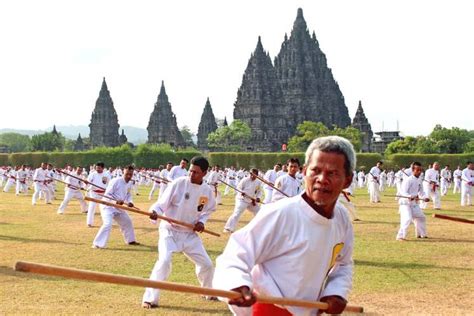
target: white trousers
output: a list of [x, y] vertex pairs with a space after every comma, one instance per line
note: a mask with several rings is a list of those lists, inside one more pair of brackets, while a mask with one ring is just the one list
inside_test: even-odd
[[461, 206], [471, 206], [472, 204], [472, 186], [468, 185], [464, 180], [461, 186]]
[[[236, 194], [235, 190], [230, 188], [229, 186], [226, 186], [224, 193], [224, 195], [228, 195], [230, 191], [231, 190], [232, 190], [234, 195]], [[237, 185], [236, 180], [228, 180], [230, 181], [226, 182], [234, 187], [238, 186]]]
[[447, 194], [449, 183], [447, 179], [443, 178], [441, 180], [441, 195], [444, 196]]
[[[433, 208], [438, 209], [442, 208], [441, 207], [441, 200], [439, 186], [438, 188], [437, 186], [435, 190], [432, 189], [432, 185], [424, 180], [423, 184], [423, 188], [426, 195], [430, 197], [430, 198], [433, 202]], [[423, 201], [420, 205], [421, 209], [426, 209], [428, 203], [424, 202]]]
[[[88, 206], [87, 215], [86, 224], [92, 226], [94, 225], [94, 221], [96, 205], [98, 203], [93, 202], [89, 202]], [[89, 191], [89, 196], [96, 199], [102, 199], [102, 196], [92, 191]]]
[[426, 229], [426, 218], [423, 212], [420, 208], [418, 204], [412, 205], [399, 205], [400, 221], [400, 228], [397, 235], [397, 239], [406, 239], [408, 229], [411, 222], [413, 221], [415, 228], [416, 232], [416, 236], [420, 236], [423, 237], [427, 236]]
[[371, 202], [375, 203], [380, 201], [380, 196], [379, 185], [378, 183], [374, 181], [370, 181], [369, 185], [369, 189], [370, 201]]
[[48, 190], [47, 186], [40, 182], [34, 182], [34, 187], [35, 191], [32, 197], [32, 205], [35, 205], [39, 196], [41, 192], [45, 198], [46, 202], [47, 203], [51, 203], [51, 199], [49, 190]]
[[253, 213], [255, 215], [256, 215], [260, 208], [260, 206], [257, 202], [255, 206], [250, 202], [247, 202], [242, 200], [238, 198], [236, 198], [236, 202], [235, 207], [233, 213], [229, 218], [226, 223], [224, 229], [234, 232], [240, 218], [242, 214], [246, 209]]
[[454, 179], [454, 183], [453, 194], [455, 194], [461, 192], [461, 180], [459, 179]]
[[11, 178], [10, 177], [7, 181], [7, 182], [4, 187], [3, 192], [9, 192], [10, 188], [14, 186], [15, 182], [15, 180]]
[[72, 199], [76, 199], [79, 201], [82, 212], [87, 212], [87, 205], [82, 194], [79, 190], [67, 189], [66, 188], [64, 199], [60, 205], [57, 212], [59, 214], [63, 214], [68, 204]]
[[123, 235], [124, 240], [127, 244], [131, 242], [135, 241], [135, 237], [133, 225], [131, 219], [128, 214], [124, 211], [120, 211], [115, 209], [105, 208], [100, 207], [101, 211], [101, 215], [103, 223], [98, 232], [93, 242], [93, 245], [103, 248], [106, 247], [112, 227], [113, 221], [114, 220], [117, 222]]
[[266, 204], [266, 203], [270, 203], [272, 199], [273, 189], [265, 188], [264, 187], [265, 194], [265, 198], [263, 202]]
[[158, 190], [159, 191], [160, 184], [154, 181], [153, 180], [153, 185], [151, 190], [150, 191], [149, 196], [149, 200], [151, 200], [153, 196], [154, 192]]
[[[167, 280], [172, 270], [172, 256], [174, 252], [183, 252], [185, 256], [195, 264], [195, 271], [201, 287], [212, 287], [212, 282], [214, 271], [213, 264], [205, 249], [199, 236], [194, 232], [181, 232], [165, 228], [159, 228], [159, 239], [158, 246], [159, 258], [154, 267], [150, 276], [150, 280], [161, 281]], [[159, 289], [150, 288], [146, 288], [142, 301], [154, 304], [158, 304], [160, 293]]]
[[364, 186], [364, 179], [363, 178], [359, 178], [358, 180], [358, 184], [359, 188], [365, 187]]
[[25, 183], [20, 183], [22, 182], [18, 181], [16, 183], [16, 195], [20, 195], [18, 194], [22, 193], [26, 195], [28, 191], [28, 186], [25, 180]]

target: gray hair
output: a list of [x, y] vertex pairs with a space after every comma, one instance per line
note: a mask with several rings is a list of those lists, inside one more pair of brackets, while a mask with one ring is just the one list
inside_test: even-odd
[[345, 161], [344, 165], [345, 171], [347, 175], [351, 175], [355, 169], [356, 163], [356, 155], [352, 144], [345, 138], [337, 136], [328, 136], [324, 137], [321, 137], [314, 139], [307, 149], [305, 155], [305, 165], [308, 165], [312, 158], [314, 152], [316, 151], [337, 153], [341, 154], [345, 156]]

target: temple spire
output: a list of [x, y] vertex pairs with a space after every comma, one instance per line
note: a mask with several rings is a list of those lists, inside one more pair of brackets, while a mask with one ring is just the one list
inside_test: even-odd
[[204, 150], [208, 149], [207, 140], [209, 133], [213, 132], [218, 129], [215, 118], [210, 101], [208, 96], [202, 115], [200, 123], [198, 129], [197, 138], [198, 138], [197, 142], [198, 148]]

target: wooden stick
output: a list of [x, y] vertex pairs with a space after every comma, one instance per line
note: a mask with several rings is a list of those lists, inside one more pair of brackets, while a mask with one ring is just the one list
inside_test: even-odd
[[66, 174], [66, 175], [76, 179], [90, 185], [95, 187], [101, 190], [105, 191], [106, 189], [106, 188], [96, 185], [95, 184], [88, 181], [88, 180], [77, 177], [60, 169], [57, 168], [55, 169], [61, 173]]
[[[17, 271], [44, 275], [57, 276], [74, 279], [125, 285], [133, 286], [154, 288], [178, 292], [188, 293], [232, 299], [241, 298], [241, 294], [237, 292], [188, 285], [171, 282], [155, 281], [136, 277], [132, 277], [92, 271], [68, 268], [51, 265], [33, 263], [29, 262], [17, 261], [14, 268]], [[286, 306], [294, 306], [312, 308], [316, 308], [322, 310], [328, 309], [328, 304], [323, 302], [284, 298], [274, 297], [260, 295], [256, 297], [258, 302], [268, 304], [274, 304]], [[356, 306], [346, 306], [344, 311], [362, 313], [364, 308]]]
[[449, 216], [446, 215], [436, 214], [431, 215], [435, 218], [438, 218], [448, 220], [465, 223], [474, 224], [474, 220], [470, 220], [462, 218]]
[[233, 186], [226, 182], [222, 180], [218, 179], [218, 181], [228, 186], [233, 189], [237, 192], [241, 193], [243, 197], [246, 197], [252, 200], [252, 202], [254, 202], [264, 204], [266, 204], [261, 201], [257, 201], [256, 198], [251, 197], [246, 194], [242, 191]]
[[288, 197], [290, 196], [286, 194], [286, 193], [279, 189], [272, 183], [268, 181], [254, 173], [253, 173], [257, 179], [258, 179], [264, 183], [268, 185], [285, 196]]
[[[97, 199], [89, 197], [87, 197], [83, 198], [87, 201], [90, 201], [105, 205], [124, 210], [144, 215], [149, 216], [153, 215], [153, 213], [151, 212], [144, 211], [137, 208], [133, 208], [123, 205], [121, 205], [102, 200]], [[182, 226], [192, 229], [194, 228], [194, 225], [189, 223], [177, 220], [164, 216], [156, 214], [156, 218], [163, 220]], [[217, 237], [220, 237], [220, 234], [214, 232], [206, 229], [202, 230], [204, 232]]]

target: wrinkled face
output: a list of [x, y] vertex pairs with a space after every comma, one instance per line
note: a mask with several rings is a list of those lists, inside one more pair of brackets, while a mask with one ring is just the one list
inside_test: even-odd
[[203, 177], [206, 175], [207, 171], [202, 171], [200, 167], [196, 165], [191, 164], [189, 171], [189, 176], [192, 184], [201, 184], [203, 181]]
[[299, 170], [299, 165], [296, 163], [290, 163], [288, 166], [288, 173], [289, 175], [294, 177]]
[[123, 176], [124, 180], [128, 183], [132, 178], [133, 176], [134, 170], [125, 169], [124, 172]]
[[306, 187], [306, 194], [316, 205], [325, 206], [329, 206], [334, 205], [337, 200], [339, 195], [343, 189], [348, 187], [352, 181], [352, 173], [347, 176], [344, 168], [345, 160], [345, 156], [338, 153], [315, 151], [312, 156], [311, 160], [305, 168], [304, 171], [304, 179]]

